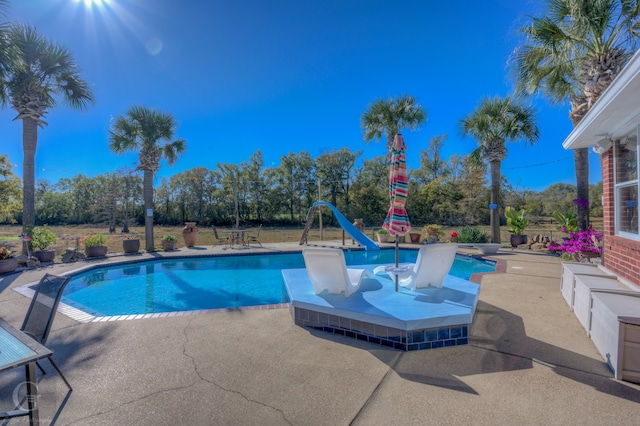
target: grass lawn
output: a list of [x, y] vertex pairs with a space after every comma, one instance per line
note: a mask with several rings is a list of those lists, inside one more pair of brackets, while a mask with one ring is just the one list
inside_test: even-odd
[[[123, 234], [119, 233], [109, 234], [106, 227], [87, 225], [81, 226], [53, 226], [49, 227], [59, 238], [55, 248], [57, 256], [63, 255], [68, 247], [75, 247], [76, 239], [94, 233], [104, 233], [108, 238], [108, 251], [112, 253], [123, 252], [122, 241], [126, 236], [138, 236], [141, 240], [141, 250], [144, 250], [144, 226], [130, 226], [130, 234]], [[259, 238], [262, 243], [287, 242], [299, 242], [302, 235], [302, 228], [263, 228]], [[21, 225], [5, 225], [0, 227], [0, 244], [17, 252], [21, 251], [21, 243], [18, 236], [21, 232]], [[551, 222], [549, 217], [534, 224], [530, 224], [525, 233], [530, 237], [538, 234], [551, 235], [556, 239], [563, 235], [555, 229], [557, 225]], [[161, 251], [161, 238], [166, 235], [172, 235], [178, 237], [177, 248], [184, 247], [184, 242], [182, 238], [182, 226], [169, 227], [165, 226], [154, 226], [154, 239], [156, 250]], [[196, 246], [210, 246], [216, 244], [212, 229], [208, 227], [200, 227]], [[343, 238], [342, 228], [324, 228], [324, 240], [339, 240]], [[318, 228], [312, 228], [308, 235], [308, 242], [320, 241], [320, 233]], [[459, 229], [459, 227], [442, 227], [444, 234], [439, 240], [448, 242], [450, 233]], [[510, 236], [505, 225], [501, 229], [501, 239], [503, 243], [508, 245]], [[595, 218], [592, 220], [594, 228], [602, 230], [602, 218]], [[365, 234], [373, 239], [373, 230], [380, 227], [373, 228], [369, 227], [365, 230]], [[479, 228], [489, 231], [489, 226], [479, 226]], [[345, 235], [345, 243], [350, 241], [349, 235]], [[420, 230], [422, 225], [414, 226], [414, 230]], [[226, 229], [218, 227], [219, 231]]]

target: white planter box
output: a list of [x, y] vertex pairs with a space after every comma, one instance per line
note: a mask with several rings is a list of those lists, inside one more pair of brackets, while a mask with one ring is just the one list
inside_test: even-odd
[[602, 276], [610, 276], [615, 278], [615, 276], [593, 264], [564, 262], [562, 269], [561, 292], [563, 297], [573, 312], [574, 308], [574, 299], [575, 277], [577, 275]]
[[591, 312], [591, 297], [592, 291], [597, 289], [610, 290], [617, 290], [624, 291], [630, 289], [611, 276], [599, 276], [575, 275], [574, 295], [573, 310], [575, 315], [586, 331], [590, 336]]
[[596, 347], [611, 369], [617, 379], [636, 383], [640, 383], [640, 292], [627, 291], [626, 294], [617, 294], [594, 291], [592, 297], [591, 338]]

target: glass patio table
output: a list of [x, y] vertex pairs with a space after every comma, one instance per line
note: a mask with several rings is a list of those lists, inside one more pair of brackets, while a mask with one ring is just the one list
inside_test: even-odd
[[26, 374], [27, 409], [22, 408], [5, 412], [0, 412], [0, 419], [4, 419], [29, 415], [31, 425], [40, 425], [39, 417], [38, 396], [36, 370], [36, 361], [44, 358], [50, 356], [53, 352], [10, 324], [0, 318], [0, 372], [23, 366], [25, 366]]

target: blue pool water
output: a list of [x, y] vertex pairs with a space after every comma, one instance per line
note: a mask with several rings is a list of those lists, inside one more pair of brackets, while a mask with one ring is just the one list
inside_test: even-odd
[[[304, 268], [304, 260], [300, 253], [270, 254], [158, 260], [99, 268], [88, 271], [74, 276], [65, 290], [63, 302], [96, 316], [108, 316], [183, 311], [287, 303], [288, 299], [281, 274], [281, 269]], [[458, 255], [450, 274], [467, 279], [474, 273], [495, 271], [495, 263]], [[375, 251], [346, 251], [345, 256], [348, 265], [394, 263], [394, 250]], [[400, 250], [399, 263], [415, 262], [418, 250]]]

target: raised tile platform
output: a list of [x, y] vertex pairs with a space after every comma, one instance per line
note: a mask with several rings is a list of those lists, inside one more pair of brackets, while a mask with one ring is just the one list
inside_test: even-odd
[[[406, 351], [427, 349], [467, 344], [469, 340], [469, 333], [476, 309], [480, 289], [479, 285], [450, 275], [446, 278], [442, 288], [425, 288], [412, 291], [402, 287], [395, 293], [395, 282], [382, 276], [364, 280], [360, 290], [349, 298], [324, 292], [316, 296], [305, 269], [289, 269], [282, 272], [291, 303], [291, 312], [296, 325], [313, 328]], [[362, 268], [372, 271], [377, 265], [359, 265], [352, 268]]]

